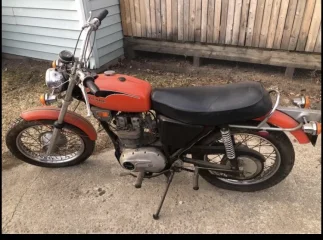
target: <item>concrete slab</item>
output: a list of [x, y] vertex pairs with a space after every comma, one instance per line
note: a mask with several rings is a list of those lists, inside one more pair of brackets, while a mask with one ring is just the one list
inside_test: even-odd
[[145, 180], [141, 189], [133, 188], [134, 177], [120, 177], [119, 174], [124, 171], [118, 164], [111, 151], [106, 152], [93, 156], [82, 165], [63, 169], [48, 169], [36, 167], [26, 164], [15, 164], [17, 160], [11, 159], [12, 165], [2, 170], [2, 227], [3, 233], [321, 233], [321, 139], [316, 148], [309, 145], [295, 145], [296, 155], [296, 163], [292, 173], [280, 184], [270, 189], [254, 193], [242, 193], [219, 189], [200, 179], [200, 191], [193, 191], [192, 186], [192, 174], [184, 172], [176, 175], [162, 210], [160, 220], [156, 221], [152, 219], [152, 215], [155, 211], [165, 186], [165, 178], [162, 176], [155, 179]]

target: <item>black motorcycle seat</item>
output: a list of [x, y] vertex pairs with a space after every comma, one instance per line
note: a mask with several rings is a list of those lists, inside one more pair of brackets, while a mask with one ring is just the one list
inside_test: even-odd
[[212, 126], [246, 121], [266, 115], [272, 108], [272, 102], [268, 92], [264, 88], [260, 82], [244, 82], [242, 83], [236, 83], [227, 85], [215, 86], [186, 87], [168, 88], [158, 88], [153, 90], [151, 95], [152, 103], [152, 109], [158, 113], [170, 118], [189, 124], [197, 125]]

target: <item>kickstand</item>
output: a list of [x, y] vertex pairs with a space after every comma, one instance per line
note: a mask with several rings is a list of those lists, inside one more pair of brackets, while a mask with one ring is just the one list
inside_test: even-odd
[[171, 170], [170, 173], [167, 183], [167, 185], [165, 191], [163, 195], [157, 211], [156, 214], [153, 214], [153, 218], [156, 220], [160, 219], [159, 218], [159, 214], [161, 210], [163, 204], [167, 193], [170, 185], [173, 179], [175, 172], [176, 171]]

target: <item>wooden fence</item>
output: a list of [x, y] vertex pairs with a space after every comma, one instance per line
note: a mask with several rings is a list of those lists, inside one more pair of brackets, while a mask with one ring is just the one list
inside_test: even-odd
[[178, 42], [200, 42], [204, 43], [262, 48], [265, 49], [275, 49], [304, 52], [316, 52], [321, 53], [321, 0], [120, 0], [122, 22], [124, 35], [131, 37], [138, 37], [152, 39], [161, 39]]

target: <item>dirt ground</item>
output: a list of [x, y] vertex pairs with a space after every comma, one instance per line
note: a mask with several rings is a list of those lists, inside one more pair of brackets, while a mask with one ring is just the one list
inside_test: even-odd
[[[278, 88], [281, 92], [282, 96], [281, 105], [289, 105], [289, 99], [301, 95], [301, 90], [305, 92], [310, 98], [314, 109], [320, 108], [321, 96], [321, 71], [301, 70], [297, 69], [293, 80], [287, 79], [284, 75], [284, 68], [268, 66], [212, 60], [204, 61], [202, 66], [198, 68], [192, 67], [191, 58], [177, 57], [173, 57], [166, 55], [156, 55], [142, 54], [135, 61], [124, 60], [117, 65], [110, 68], [117, 72], [134, 76], [149, 81], [153, 87], [171, 87], [186, 86], [217, 85], [226, 84], [243, 81], [261, 81], [266, 88]], [[39, 97], [41, 93], [49, 92], [44, 82], [46, 69], [50, 67], [50, 63], [46, 61], [40, 61], [28, 59], [19, 60], [15, 59], [2, 59], [2, 151], [4, 164], [9, 153], [4, 141], [6, 133], [12, 121], [19, 116], [20, 112], [32, 107], [39, 106]], [[96, 147], [96, 153], [112, 146], [106, 134], [102, 131], [99, 135]], [[82, 102], [76, 112], [84, 116], [86, 115], [85, 107]], [[94, 125], [97, 130], [98, 125], [95, 119], [91, 118], [90, 120]], [[69, 108], [73, 110], [77, 104], [75, 100]]]

